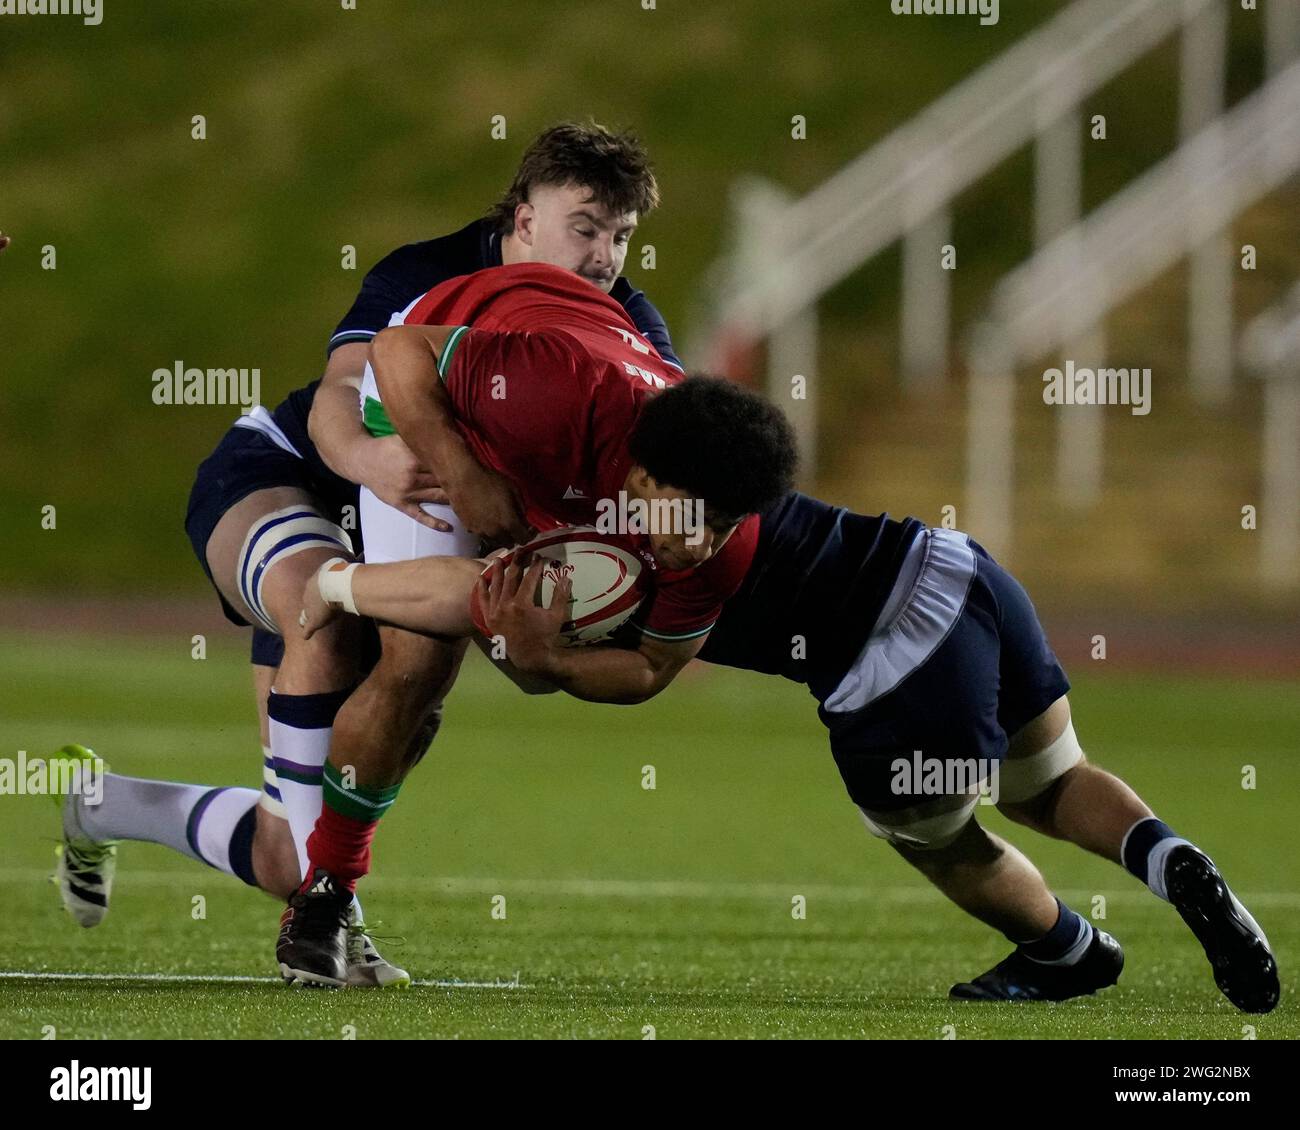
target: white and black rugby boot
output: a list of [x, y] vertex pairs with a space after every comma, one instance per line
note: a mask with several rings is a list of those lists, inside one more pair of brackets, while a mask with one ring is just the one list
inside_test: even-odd
[[117, 841], [96, 841], [85, 832], [79, 820], [80, 808], [84, 800], [83, 776], [88, 773], [104, 773], [105, 765], [92, 750], [80, 745], [68, 744], [47, 759], [52, 772], [62, 765], [61, 779], [69, 785], [66, 791], [51, 791], [51, 797], [60, 808], [62, 841], [56, 848], [56, 866], [52, 881], [58, 886], [62, 902], [69, 915], [81, 926], [87, 928], [97, 926], [107, 915], [117, 863]]
[[[374, 988], [406, 988], [410, 986], [411, 978], [409, 973], [386, 959], [377, 949], [374, 937], [361, 917], [359, 905], [354, 898], [350, 907], [347, 940], [347, 984], [351, 987]], [[400, 938], [387, 940], [400, 942]]]
[[326, 987], [344, 987], [348, 982], [348, 939], [353, 897], [325, 870], [316, 868], [298, 891], [290, 898], [281, 918], [276, 957], [281, 975], [287, 983]]
[[1091, 994], [1116, 984], [1124, 965], [1124, 953], [1115, 938], [1093, 927], [1093, 937], [1082, 957], [1071, 965], [1059, 965], [1035, 961], [1018, 949], [994, 967], [971, 981], [954, 985], [949, 992], [950, 999], [968, 1001], [1005, 1001], [1009, 1002], [1060, 1001]]
[[1264, 933], [1246, 909], [1234, 895], [1209, 857], [1190, 844], [1182, 844], [1170, 851], [1164, 866], [1165, 890], [1170, 901], [1201, 944], [1213, 970], [1214, 979], [1219, 989], [1236, 1007], [1247, 1013], [1267, 1013], [1277, 1005], [1281, 993], [1276, 961]]

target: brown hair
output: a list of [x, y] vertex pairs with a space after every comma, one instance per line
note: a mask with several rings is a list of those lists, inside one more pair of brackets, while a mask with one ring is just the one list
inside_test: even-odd
[[595, 201], [617, 215], [634, 211], [643, 216], [659, 204], [658, 186], [646, 152], [639, 139], [629, 132], [615, 134], [592, 121], [584, 123], [564, 122], [545, 129], [525, 150], [509, 190], [487, 215], [500, 234], [513, 232], [517, 204], [528, 201], [530, 191], [536, 186], [575, 184], [589, 189]]

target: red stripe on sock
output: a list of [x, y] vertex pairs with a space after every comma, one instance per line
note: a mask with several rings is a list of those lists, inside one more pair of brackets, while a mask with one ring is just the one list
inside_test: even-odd
[[310, 865], [304, 887], [309, 883], [313, 868], [321, 868], [327, 871], [347, 890], [354, 891], [357, 881], [368, 872], [370, 864], [370, 846], [378, 823], [358, 820], [335, 811], [326, 803], [307, 842]]

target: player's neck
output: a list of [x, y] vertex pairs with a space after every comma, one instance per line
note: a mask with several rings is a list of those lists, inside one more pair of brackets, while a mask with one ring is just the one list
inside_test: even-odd
[[501, 249], [502, 265], [508, 265], [530, 261], [527, 252], [527, 248], [520, 242], [515, 233], [511, 232], [501, 238]]

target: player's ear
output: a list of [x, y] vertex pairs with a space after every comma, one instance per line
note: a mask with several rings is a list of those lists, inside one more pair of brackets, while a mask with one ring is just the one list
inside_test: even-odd
[[644, 498], [649, 498], [657, 487], [656, 481], [645, 468], [635, 463], [629, 470], [625, 483], [628, 492], [635, 497]]
[[536, 214], [536, 208], [525, 200], [517, 204], [514, 216], [514, 234], [520, 244], [531, 248], [534, 237]]

